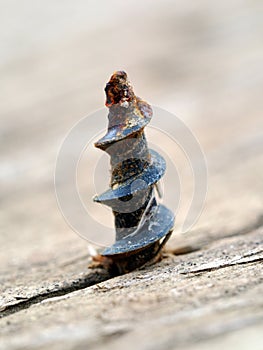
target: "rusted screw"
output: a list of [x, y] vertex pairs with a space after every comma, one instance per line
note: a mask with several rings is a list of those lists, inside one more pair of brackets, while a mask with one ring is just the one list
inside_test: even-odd
[[117, 274], [128, 272], [152, 260], [157, 260], [164, 245], [171, 235], [174, 223], [174, 214], [164, 206], [156, 202], [155, 189], [159, 180], [164, 174], [166, 166], [165, 161], [157, 152], [148, 149], [147, 143], [144, 132], [144, 128], [150, 121], [152, 117], [152, 110], [149, 104], [135, 95], [125, 72], [117, 71], [112, 76], [105, 88], [106, 96], [106, 105], [109, 109], [108, 117], [109, 121], [107, 134], [96, 142], [94, 146], [107, 152], [111, 158], [111, 175], [110, 189], [99, 196], [95, 196], [94, 201], [104, 204], [112, 208], [115, 217], [116, 239], [114, 244], [110, 247], [106, 248], [96, 260], [100, 260], [112, 273]]

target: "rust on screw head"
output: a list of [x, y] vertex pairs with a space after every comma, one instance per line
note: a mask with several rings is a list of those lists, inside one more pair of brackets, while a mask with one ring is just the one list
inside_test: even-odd
[[109, 109], [108, 119], [109, 123], [106, 135], [96, 142], [95, 146], [107, 152], [111, 159], [111, 175], [110, 189], [98, 196], [93, 200], [111, 207], [115, 218], [116, 240], [112, 246], [106, 248], [96, 260], [100, 260], [104, 266], [116, 274], [124, 273], [132, 270], [159, 256], [161, 249], [171, 234], [174, 223], [174, 214], [163, 205], [157, 203], [154, 188], [158, 181], [164, 174], [166, 166], [165, 161], [156, 151], [149, 150], [143, 129], [150, 121], [152, 117], [152, 110], [149, 104], [135, 95], [125, 72], [117, 71], [111, 77], [105, 88], [106, 96], [106, 105]]
[[123, 71], [116, 71], [112, 76], [108, 83], [106, 84], [105, 91], [107, 99], [106, 98], [106, 103], [105, 103], [107, 107], [110, 107], [115, 104], [119, 104], [124, 107], [135, 98], [133, 90], [131, 85], [127, 78], [127, 74]]

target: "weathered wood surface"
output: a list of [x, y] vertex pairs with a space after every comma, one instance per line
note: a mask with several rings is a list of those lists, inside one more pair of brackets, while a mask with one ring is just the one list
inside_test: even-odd
[[[194, 349], [262, 349], [263, 345], [263, 263], [263, 190], [262, 171], [263, 167], [262, 70], [263, 49], [261, 45], [263, 30], [258, 14], [263, 10], [260, 2], [212, 3], [203, 1], [198, 4], [172, 6], [170, 2], [151, 2], [151, 12], [143, 4], [134, 10], [133, 2], [125, 2], [125, 9], [119, 2], [117, 13], [110, 6], [106, 12], [83, 3], [74, 14], [69, 4], [62, 9], [47, 1], [41, 17], [33, 3], [26, 4], [41, 25], [39, 43], [30, 30], [37, 22], [25, 20], [29, 14], [21, 12], [16, 22], [25, 24], [26, 38], [19, 37], [16, 31], [8, 28], [10, 46], [21, 41], [24, 51], [14, 53], [10, 62], [1, 61], [1, 171], [1, 227], [0, 250], [1, 292], [0, 349], [93, 349], [108, 348], [171, 349], [175, 348]], [[162, 262], [113, 279], [101, 270], [88, 270], [87, 243], [72, 232], [64, 222], [57, 208], [53, 186], [53, 172], [58, 148], [67, 130], [84, 115], [101, 106], [104, 99], [102, 88], [112, 71], [123, 67], [129, 72], [137, 93], [149, 101], [175, 113], [184, 120], [200, 141], [207, 158], [209, 177], [207, 202], [202, 215], [193, 229], [183, 236], [177, 231], [169, 243], [167, 255]], [[184, 195], [187, 201], [191, 196], [190, 176], [179, 154], [178, 162], [185, 185]], [[97, 21], [94, 31], [92, 17], [111, 18], [121, 13], [118, 23]], [[6, 5], [1, 23], [8, 24], [6, 11], [20, 12], [18, 4], [16, 9]], [[72, 22], [65, 24], [68, 15], [72, 15]], [[49, 21], [51, 33], [43, 27]], [[91, 21], [93, 26], [86, 21], [85, 10]], [[182, 219], [179, 212], [177, 222], [179, 227]], [[56, 15], [55, 20], [50, 17], [53, 10]], [[130, 35], [133, 29], [137, 36]], [[95, 128], [96, 120], [90, 126]]]

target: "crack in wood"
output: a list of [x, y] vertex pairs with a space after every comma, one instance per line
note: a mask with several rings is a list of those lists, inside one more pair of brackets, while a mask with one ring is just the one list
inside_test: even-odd
[[[90, 275], [78, 281], [73, 281], [69, 284], [57, 290], [49, 292], [42, 293], [26, 299], [21, 300], [19, 303], [3, 306], [1, 311], [0, 318], [8, 316], [12, 314], [28, 308], [33, 305], [40, 303], [46, 300], [66, 295], [73, 292], [90, 287], [99, 283], [110, 279], [114, 277], [107, 272], [108, 271], [96, 271]], [[226, 264], [222, 264], [215, 266], [211, 266], [201, 269], [185, 271], [186, 272], [178, 272], [182, 275], [193, 274], [197, 274], [214, 271], [220, 269], [230, 267], [235, 265], [239, 265], [250, 264], [258, 262], [263, 262], [263, 257], [259, 257], [254, 259], [248, 260], [243, 259], [242, 261], [236, 260], [230, 262]], [[246, 257], [251, 257], [252, 254], [247, 254]]]
[[87, 288], [99, 283], [107, 280], [115, 276], [110, 275], [106, 270], [97, 270], [83, 278], [78, 280], [74, 280], [67, 284], [56, 290], [48, 291], [38, 294], [28, 298], [24, 298], [18, 303], [2, 305], [0, 309], [0, 318], [8, 316], [12, 314], [28, 308], [33, 305], [39, 303], [43, 301], [51, 298], [63, 296], [72, 292]]
[[189, 270], [184, 272], [180, 272], [180, 274], [184, 275], [191, 274], [197, 274], [205, 272], [209, 272], [225, 268], [231, 267], [236, 265], [253, 264], [251, 263], [263, 262], [263, 256], [255, 259], [247, 260], [243, 259], [242, 261], [236, 260], [230, 262], [225, 264], [220, 264], [212, 266], [205, 267], [200, 269], [193, 270]]

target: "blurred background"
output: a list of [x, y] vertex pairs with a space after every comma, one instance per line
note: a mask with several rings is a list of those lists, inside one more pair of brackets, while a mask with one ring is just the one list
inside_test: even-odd
[[[104, 106], [104, 87], [114, 70], [126, 70], [137, 95], [154, 105], [159, 106], [176, 115], [185, 122], [199, 141], [207, 158], [209, 176], [207, 201], [203, 213], [198, 222], [188, 235], [201, 232], [214, 236], [225, 230], [238, 230], [249, 220], [256, 218], [262, 213], [262, 170], [263, 44], [263, 3], [259, 0], [233, 0], [213, 2], [207, 0], [191, 1], [186, 0], [104, 1], [87, 0], [67, 1], [0, 0], [0, 7], [0, 113], [1, 117], [0, 132], [0, 229], [1, 273], [7, 274], [20, 268], [42, 265], [61, 256], [70, 257], [87, 251], [87, 243], [77, 236], [65, 222], [57, 206], [53, 181], [56, 158], [60, 145], [69, 129], [83, 117]], [[192, 180], [189, 168], [181, 155], [176, 153], [180, 175], [184, 182], [182, 193], [182, 207], [187, 206], [192, 194]], [[91, 152], [89, 160], [96, 162], [101, 154]], [[110, 172], [105, 169], [102, 179], [107, 181]], [[97, 132], [96, 119], [89, 125]], [[149, 142], [157, 143], [149, 133]], [[177, 222], [180, 223], [181, 214], [179, 209]], [[172, 187], [171, 177], [165, 180]], [[103, 214], [98, 204], [98, 216]]]

